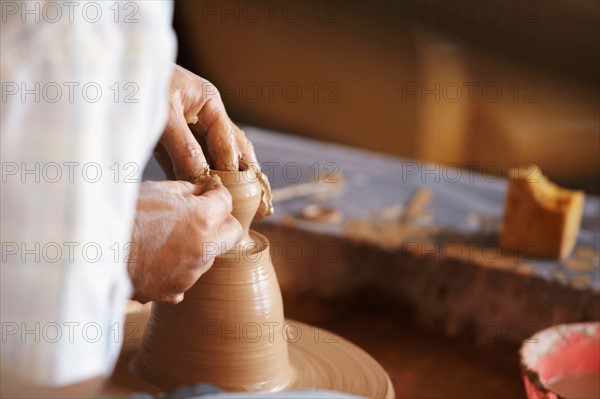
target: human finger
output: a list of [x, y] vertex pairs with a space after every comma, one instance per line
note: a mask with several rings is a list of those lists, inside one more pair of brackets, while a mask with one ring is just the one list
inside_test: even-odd
[[235, 137], [236, 143], [239, 153], [240, 160], [239, 163], [239, 170], [246, 170], [252, 168], [256, 171], [260, 171], [260, 165], [256, 157], [254, 147], [251, 141], [247, 139], [247, 138], [243, 130], [238, 127], [232, 122], [230, 122]]
[[242, 227], [238, 220], [231, 215], [229, 215], [225, 220], [219, 227], [217, 233], [219, 240], [222, 245], [224, 252], [228, 251], [235, 246], [235, 245], [240, 239], [242, 235]]
[[223, 222], [232, 212], [232, 198], [230, 193], [222, 183], [219, 177], [215, 175], [210, 177], [210, 180], [206, 181], [203, 188], [203, 192], [195, 197], [199, 201], [198, 210], [201, 214], [202, 217], [209, 218], [213, 225], [217, 226]]
[[233, 126], [226, 112], [220, 96], [217, 93], [209, 98], [200, 110], [198, 114], [199, 119], [197, 124], [206, 133], [206, 141], [209, 153], [213, 163], [213, 169], [227, 171], [237, 171], [239, 167], [239, 152], [236, 138]]
[[[178, 179], [191, 181], [195, 181], [202, 176], [208, 174], [209, 167], [201, 147], [190, 130], [185, 119], [182, 106], [176, 97], [175, 98], [171, 100], [171, 104], [167, 126], [161, 140], [161, 142], [166, 150], [173, 165], [173, 172]], [[173, 95], [177, 97], [178, 93]]]

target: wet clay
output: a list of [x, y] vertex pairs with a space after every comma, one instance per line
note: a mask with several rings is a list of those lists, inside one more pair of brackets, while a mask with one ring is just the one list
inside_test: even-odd
[[140, 349], [131, 366], [133, 374], [163, 391], [196, 382], [207, 382], [229, 391], [277, 391], [300, 388], [332, 389], [357, 395], [376, 397], [393, 397], [393, 388], [385, 371], [369, 355], [349, 342], [317, 328], [284, 319], [282, 297], [269, 252], [269, 243], [264, 236], [248, 229], [261, 200], [261, 188], [254, 170], [241, 172], [216, 172], [232, 194], [234, 215], [243, 227], [243, 237], [236, 247], [216, 259], [211, 269], [187, 292], [183, 301], [177, 305], [154, 303]]
[[[234, 175], [239, 175], [241, 179], [246, 179], [250, 176], [254, 176], [251, 178], [258, 183], [261, 189], [259, 205], [254, 217], [255, 220], [260, 220], [273, 214], [274, 210], [272, 203], [273, 203], [273, 195], [268, 177], [257, 168], [250, 166], [249, 168], [243, 171], [239, 172], [211, 171], [208, 169], [201, 171], [194, 175], [189, 177], [189, 181], [195, 184], [204, 185], [209, 182], [210, 174], [217, 174], [222, 177], [226, 173], [231, 173]], [[155, 157], [160, 161], [165, 159], [161, 157], [160, 152], [155, 151]], [[166, 177], [170, 178], [168, 172]]]

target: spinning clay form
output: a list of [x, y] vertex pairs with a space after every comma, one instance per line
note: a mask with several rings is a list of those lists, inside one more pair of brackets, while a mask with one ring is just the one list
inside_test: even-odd
[[[339, 337], [305, 324], [284, 319], [283, 304], [280, 290], [269, 252], [269, 242], [264, 236], [248, 229], [261, 200], [261, 187], [253, 170], [237, 172], [211, 171], [219, 176], [233, 196], [233, 215], [242, 225], [243, 235], [239, 243], [228, 252], [216, 258], [211, 268], [185, 294], [184, 300], [176, 305], [161, 303], [154, 304], [138, 353], [131, 365], [131, 371], [139, 378], [162, 390], [169, 390], [188, 384], [200, 382], [210, 383], [228, 391], [249, 391], [272, 392], [294, 389], [328, 389], [368, 397], [394, 397], [394, 391], [388, 376], [378, 363], [358, 347]], [[219, 245], [219, 243], [199, 243], [199, 245]]]

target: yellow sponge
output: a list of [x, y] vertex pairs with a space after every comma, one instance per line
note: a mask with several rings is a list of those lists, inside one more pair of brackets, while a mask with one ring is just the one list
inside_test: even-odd
[[564, 259], [569, 255], [575, 244], [578, 234], [584, 206], [584, 192], [567, 190], [550, 182], [536, 165], [532, 164], [523, 167], [510, 169], [508, 188], [505, 203], [503, 224], [500, 236], [500, 245], [503, 249], [516, 251], [520, 254], [545, 258]]

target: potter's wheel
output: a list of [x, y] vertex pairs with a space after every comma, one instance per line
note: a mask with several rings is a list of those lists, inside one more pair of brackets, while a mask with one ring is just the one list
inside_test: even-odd
[[315, 388], [333, 390], [360, 396], [375, 398], [389, 398], [394, 397], [394, 390], [388, 375], [384, 370], [373, 358], [360, 348], [348, 341], [327, 331], [298, 322], [287, 321], [299, 326], [303, 333], [298, 342], [292, 343], [296, 338], [289, 337], [288, 346], [291, 364], [295, 374], [292, 382], [287, 389], [298, 389]]
[[[322, 389], [338, 391], [359, 396], [382, 398], [394, 398], [394, 390], [388, 375], [385, 371], [373, 358], [360, 348], [346, 340], [325, 330], [292, 320], [285, 320], [288, 325], [288, 350], [293, 373], [292, 380], [284, 390], [309, 389]], [[124, 335], [129, 338], [125, 343], [113, 376], [102, 395], [126, 395], [136, 391], [144, 391], [156, 394], [158, 390], [137, 378], [131, 373], [129, 365], [137, 350], [145, 329], [150, 310], [147, 305], [128, 314], [127, 322], [131, 326], [136, 325], [135, 333], [129, 332]]]

